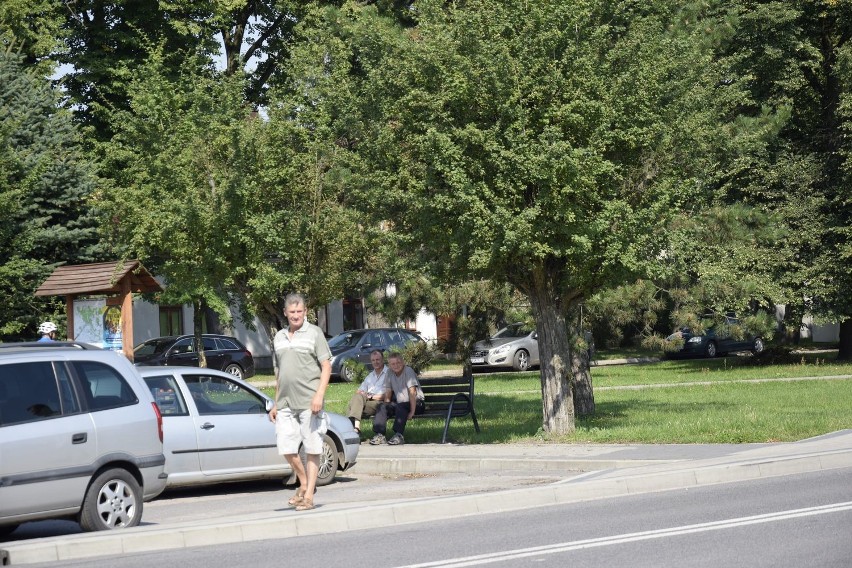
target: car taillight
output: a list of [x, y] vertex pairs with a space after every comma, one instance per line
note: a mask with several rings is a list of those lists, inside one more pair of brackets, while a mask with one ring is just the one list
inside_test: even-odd
[[157, 419], [158, 429], [158, 433], [161, 444], [163, 441], [163, 423], [162, 416], [160, 410], [158, 406], [155, 402], [151, 402], [152, 406]]

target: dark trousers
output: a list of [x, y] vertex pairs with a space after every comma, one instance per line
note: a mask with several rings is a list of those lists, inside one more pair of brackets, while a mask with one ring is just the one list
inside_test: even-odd
[[[401, 403], [391, 402], [381, 404], [377, 410], [373, 422], [373, 431], [377, 434], [385, 434], [387, 422], [390, 416], [394, 418], [393, 427], [393, 432], [403, 435], [408, 419], [408, 415], [410, 411], [410, 402]], [[415, 409], [415, 415], [420, 414], [425, 410], [425, 404], [423, 400], [417, 399]]]

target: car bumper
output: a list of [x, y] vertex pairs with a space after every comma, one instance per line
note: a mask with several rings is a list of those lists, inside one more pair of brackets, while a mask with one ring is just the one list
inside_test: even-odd
[[512, 352], [507, 352], [496, 354], [490, 352], [471, 355], [469, 361], [472, 367], [512, 367]]

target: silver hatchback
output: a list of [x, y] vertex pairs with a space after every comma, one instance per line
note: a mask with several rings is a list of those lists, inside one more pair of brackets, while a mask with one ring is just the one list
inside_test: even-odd
[[[285, 459], [278, 453], [274, 426], [266, 415], [272, 401], [255, 387], [222, 371], [192, 367], [143, 367], [140, 371], [161, 411], [164, 420], [166, 465], [169, 487], [175, 487], [257, 479], [274, 478], [295, 482], [295, 476]], [[345, 471], [356, 463], [360, 439], [348, 418], [328, 411], [329, 428], [325, 435], [317, 485], [324, 485], [333, 482], [338, 471]]]
[[136, 368], [121, 354], [81, 344], [58, 342], [34, 344], [5, 344], [0, 349], [0, 536], [8, 534], [24, 521], [61, 518], [76, 519], [85, 531], [123, 528], [139, 525], [144, 502], [154, 498], [164, 490], [167, 481], [162, 439], [162, 420], [158, 409]]

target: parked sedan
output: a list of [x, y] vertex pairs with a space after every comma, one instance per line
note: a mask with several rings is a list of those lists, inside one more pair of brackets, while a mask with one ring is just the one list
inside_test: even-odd
[[348, 360], [354, 360], [369, 368], [370, 364], [370, 354], [373, 350], [378, 349], [384, 352], [394, 349], [403, 349], [408, 342], [417, 341], [424, 342], [423, 338], [415, 332], [399, 328], [376, 328], [374, 329], [361, 329], [346, 331], [329, 340], [329, 344], [332, 354], [332, 377], [341, 378], [347, 382], [351, 382], [353, 378], [353, 372], [343, 364]]
[[473, 368], [482, 367], [509, 367], [521, 372], [527, 370], [531, 367], [539, 365], [538, 335], [534, 329], [522, 323], [515, 323], [500, 330], [489, 339], [476, 342], [470, 356], [470, 362]]
[[[707, 329], [704, 334], [693, 334], [690, 328], [684, 327], [667, 337], [667, 341], [671, 343], [674, 347], [665, 354], [670, 358], [694, 356], [712, 358], [716, 356], [741, 351], [750, 351], [755, 354], [762, 352], [765, 347], [763, 339], [758, 336], [744, 336], [739, 339], [724, 331], [726, 326], [739, 325], [738, 319], [727, 318], [726, 325], [718, 328], [714, 326]], [[678, 349], [676, 345], [682, 345]]]
[[[269, 478], [295, 478], [291, 468], [277, 450], [275, 429], [268, 417], [267, 410], [273, 402], [259, 390], [230, 374], [215, 370], [190, 367], [141, 367], [140, 371], [163, 416], [165, 466], [169, 487]], [[344, 471], [355, 464], [361, 440], [349, 420], [341, 415], [329, 413], [329, 427], [325, 437], [317, 485], [330, 484], [338, 471]]]
[[[199, 366], [199, 356], [194, 347], [193, 335], [159, 337], [145, 341], [134, 348], [134, 362], [138, 365], [179, 366]], [[202, 334], [202, 341], [208, 368], [222, 370], [240, 379], [251, 378], [255, 373], [255, 363], [251, 352], [238, 340], [231, 336], [212, 334]]]

